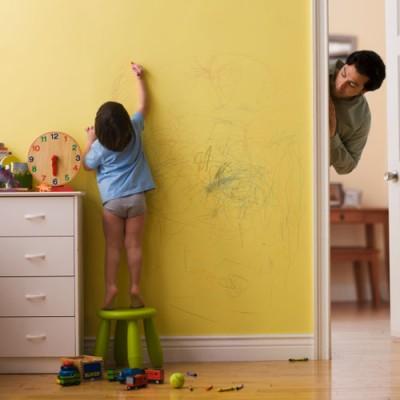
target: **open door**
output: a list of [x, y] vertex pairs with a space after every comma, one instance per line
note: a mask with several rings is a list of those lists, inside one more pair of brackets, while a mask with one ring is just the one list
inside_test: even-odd
[[400, 170], [400, 130], [399, 122], [400, 112], [399, 108], [400, 80], [400, 0], [386, 0], [386, 39], [387, 49], [386, 53], [387, 79], [387, 89], [388, 99], [387, 103], [388, 115], [388, 170], [385, 174], [385, 178], [388, 182], [389, 200], [390, 262], [390, 297], [391, 319], [391, 332], [392, 336], [400, 337], [400, 291], [395, 289], [400, 281], [400, 183], [398, 179], [398, 175]]

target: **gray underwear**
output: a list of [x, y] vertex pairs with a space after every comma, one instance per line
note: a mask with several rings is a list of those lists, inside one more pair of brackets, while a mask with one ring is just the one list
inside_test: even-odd
[[114, 199], [109, 201], [104, 204], [104, 208], [108, 211], [122, 218], [129, 218], [134, 217], [145, 214], [146, 210], [146, 201], [144, 193], [139, 193], [130, 196]]

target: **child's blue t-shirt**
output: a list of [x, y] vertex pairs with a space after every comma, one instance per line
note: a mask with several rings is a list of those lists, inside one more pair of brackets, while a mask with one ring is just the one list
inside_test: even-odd
[[113, 199], [124, 197], [150, 190], [155, 188], [155, 184], [149, 167], [144, 154], [141, 134], [144, 128], [144, 119], [142, 114], [138, 112], [134, 114], [131, 119], [135, 134], [124, 150], [120, 152], [108, 150], [97, 140], [94, 141], [89, 151], [85, 157], [85, 163], [88, 168], [96, 169], [97, 175], [97, 181], [103, 204]]

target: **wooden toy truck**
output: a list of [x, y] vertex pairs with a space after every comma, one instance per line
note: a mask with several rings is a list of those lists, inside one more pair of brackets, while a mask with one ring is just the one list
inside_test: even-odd
[[79, 371], [82, 379], [101, 379], [103, 371], [103, 358], [95, 356], [84, 355], [82, 356], [63, 358], [60, 360], [63, 362], [71, 362]]

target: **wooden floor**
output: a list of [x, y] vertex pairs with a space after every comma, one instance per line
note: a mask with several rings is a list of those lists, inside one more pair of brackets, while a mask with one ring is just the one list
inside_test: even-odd
[[[377, 311], [367, 307], [359, 309], [354, 305], [333, 306], [332, 318], [333, 360], [329, 362], [307, 362], [291, 363], [287, 362], [184, 364], [166, 365], [167, 376], [173, 371], [196, 371], [198, 378], [188, 378], [187, 383], [193, 386], [194, 390], [184, 389], [172, 389], [168, 384], [151, 386], [146, 389], [128, 392], [123, 385], [106, 381], [89, 382], [73, 387], [61, 387], [55, 383], [55, 375], [0, 375], [0, 399], [132, 399], [173, 400], [190, 399], [236, 399], [240, 400], [263, 399], [285, 400], [290, 399], [300, 400], [309, 399], [323, 400], [327, 399], [338, 400], [400, 399], [400, 343], [393, 343], [389, 336], [389, 310], [384, 307]], [[218, 393], [215, 388], [244, 383], [244, 387], [241, 391]], [[214, 385], [214, 390], [206, 391], [208, 385]]]

